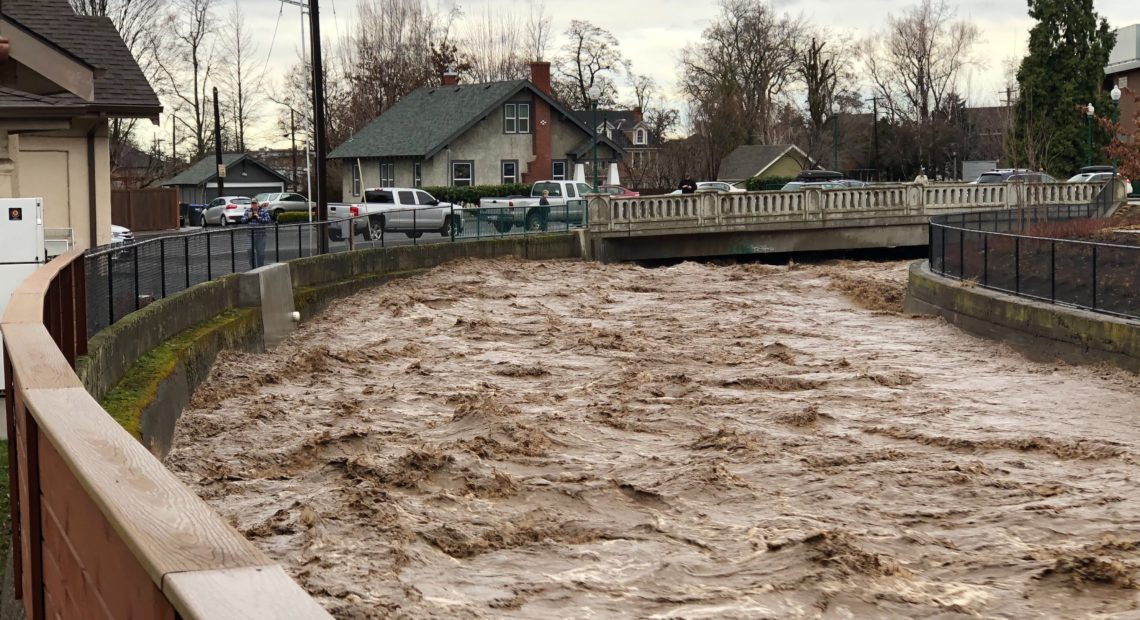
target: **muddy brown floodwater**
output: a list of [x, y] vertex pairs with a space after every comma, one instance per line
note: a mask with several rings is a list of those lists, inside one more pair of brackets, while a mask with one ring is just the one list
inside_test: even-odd
[[453, 262], [424, 275], [392, 282], [336, 303], [270, 354], [224, 354], [182, 418], [169, 466], [338, 617], [532, 618], [993, 617], [1137, 617], [1140, 613], [1140, 497], [1138, 377], [1113, 369], [1037, 363], [936, 320], [897, 315], [906, 276], [904, 263], [846, 263], [812, 266], [682, 264], [668, 268], [509, 260]]

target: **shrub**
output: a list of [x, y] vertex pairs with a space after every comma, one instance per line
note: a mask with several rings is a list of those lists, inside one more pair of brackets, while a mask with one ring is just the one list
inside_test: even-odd
[[511, 196], [530, 196], [531, 186], [526, 184], [507, 184], [503, 185], [482, 185], [459, 187], [435, 186], [423, 188], [441, 202], [448, 202], [458, 204], [477, 204], [481, 198], [491, 197], [495, 198]]
[[749, 191], [765, 191], [780, 190], [786, 184], [796, 180], [796, 177], [751, 177], [746, 182], [746, 189]]
[[[291, 211], [289, 212], [284, 212], [279, 215], [276, 221], [279, 224], [288, 224], [305, 222], [309, 222], [309, 214], [302, 212], [297, 212]], [[313, 219], [316, 220], [316, 215], [314, 211]]]

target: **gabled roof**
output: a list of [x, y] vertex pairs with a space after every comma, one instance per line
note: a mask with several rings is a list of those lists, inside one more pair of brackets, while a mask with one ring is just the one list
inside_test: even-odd
[[500, 115], [499, 107], [521, 92], [526, 91], [546, 101], [554, 111], [563, 115], [588, 135], [589, 129], [576, 120], [574, 116], [527, 79], [498, 82], [421, 88], [405, 96], [401, 100], [347, 140], [328, 155], [329, 159], [356, 158], [429, 158], [441, 151], [489, 114]]
[[[631, 110], [606, 110], [600, 109], [595, 113], [599, 127], [603, 121], [617, 130], [612, 140], [622, 148], [648, 148], [659, 147], [661, 143], [659, 137], [655, 135], [645, 123], [643, 118], [640, 124], [644, 125], [647, 133], [647, 142], [643, 145], [634, 145], [632, 140], [625, 136], [624, 132], [633, 131], [639, 123], [635, 116], [635, 112]], [[593, 124], [594, 114], [593, 110], [573, 111], [573, 113], [580, 123], [588, 127]]]
[[[102, 112], [112, 116], [139, 117], [156, 117], [163, 110], [154, 91], [109, 18], [82, 16], [76, 14], [67, 0], [4, 0], [0, 7], [2, 14], [60, 51], [95, 70], [95, 99], [89, 102], [70, 94], [53, 95], [35, 103], [37, 108], [80, 108], [87, 111]], [[2, 92], [0, 96], [0, 105], [7, 107], [26, 107], [27, 98], [10, 92]]]
[[[197, 186], [216, 180], [216, 160], [214, 155], [208, 155], [177, 175], [159, 184], [163, 186], [184, 185]], [[224, 153], [222, 159], [227, 169], [227, 179], [230, 175], [228, 172], [244, 161], [248, 165], [252, 164], [263, 169], [284, 182], [290, 182], [289, 178], [281, 174], [271, 167], [244, 153]]]
[[745, 180], [754, 176], [759, 176], [776, 162], [789, 153], [796, 155], [804, 162], [811, 161], [806, 153], [794, 145], [740, 145], [721, 161], [717, 180], [735, 182]]

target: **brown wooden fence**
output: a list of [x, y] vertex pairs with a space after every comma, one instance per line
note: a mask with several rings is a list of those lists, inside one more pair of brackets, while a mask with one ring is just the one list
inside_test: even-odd
[[112, 223], [129, 228], [133, 231], [153, 231], [179, 229], [179, 221], [178, 190], [173, 188], [153, 188], [151, 189], [125, 190], [112, 190]]

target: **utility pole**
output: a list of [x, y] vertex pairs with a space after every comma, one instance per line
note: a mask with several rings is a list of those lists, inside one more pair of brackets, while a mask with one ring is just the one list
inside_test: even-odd
[[[328, 221], [327, 184], [327, 143], [325, 127], [325, 107], [318, 0], [309, 0], [310, 27], [314, 116], [315, 153], [316, 161], [316, 197], [319, 221]], [[322, 232], [319, 236], [319, 247], [322, 254], [328, 251], [328, 236]]]
[[171, 118], [172, 122], [172, 137], [171, 141], [172, 147], [172, 162], [174, 166], [177, 166], [177, 147], [176, 134], [177, 120], [172, 114]]
[[878, 110], [877, 105], [879, 98], [878, 96], [872, 96], [873, 108], [873, 156], [872, 165], [875, 170], [876, 180], [881, 180], [881, 174], [879, 170], [879, 161], [878, 116]]
[[[298, 188], [297, 177], [297, 159], [296, 142], [295, 119], [295, 111], [290, 107], [290, 123], [292, 171], [291, 178], [293, 185], [293, 191], [296, 192]], [[306, 197], [308, 200], [310, 197]]]
[[216, 165], [217, 187], [217, 196], [219, 197], [224, 195], [225, 166], [223, 161], [220, 118], [218, 99], [218, 91], [216, 87], [213, 88], [213, 106], [215, 129], [215, 153]]

